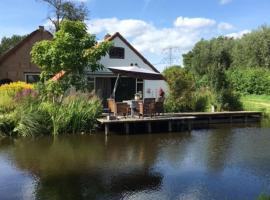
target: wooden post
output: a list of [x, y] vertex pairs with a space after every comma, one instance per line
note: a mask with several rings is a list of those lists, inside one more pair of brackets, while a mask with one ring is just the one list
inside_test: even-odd
[[126, 134], [129, 134], [130, 130], [129, 125], [129, 123], [125, 123], [125, 130]]
[[109, 133], [109, 124], [106, 123], [105, 126], [105, 135], [107, 136]]
[[248, 120], [248, 116], [246, 115], [245, 115], [244, 121], [246, 124]]
[[147, 126], [148, 133], [151, 133], [152, 131], [151, 122], [149, 122], [148, 121]]
[[190, 120], [188, 120], [188, 131], [191, 131], [192, 129], [192, 121]]
[[171, 132], [172, 132], [172, 121], [168, 121], [168, 131]]
[[181, 130], [180, 129], [180, 122], [181, 121], [177, 120], [177, 131]]

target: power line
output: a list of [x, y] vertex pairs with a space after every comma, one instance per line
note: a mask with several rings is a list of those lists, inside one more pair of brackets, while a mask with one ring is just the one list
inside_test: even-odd
[[163, 51], [162, 50], [164, 56], [161, 62], [164, 62], [162, 63], [169, 65], [167, 66], [172, 66], [174, 64], [180, 64], [180, 49], [181, 48], [177, 47], [169, 46], [171, 47], [164, 48]]

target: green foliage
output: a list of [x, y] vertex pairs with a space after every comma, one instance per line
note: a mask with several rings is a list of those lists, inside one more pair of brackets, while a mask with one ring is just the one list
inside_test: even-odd
[[234, 90], [242, 94], [243, 95], [253, 94], [260, 95], [264, 94], [269, 95], [270, 93], [270, 70], [265, 68], [233, 68], [227, 72], [228, 76], [229, 79], [232, 84]]
[[77, 89], [85, 89], [86, 85], [86, 70], [94, 71], [103, 68], [99, 63], [100, 58], [106, 54], [110, 47], [112, 43], [105, 41], [98, 45], [95, 36], [87, 33], [87, 29], [86, 25], [82, 22], [78, 21], [72, 21], [64, 20], [60, 25], [60, 30], [56, 32], [55, 37], [50, 41], [43, 41], [36, 43], [32, 49], [31, 54], [33, 63], [37, 64], [42, 69], [41, 77], [42, 81], [47, 80], [53, 75], [63, 70], [66, 72], [65, 76], [59, 81], [64, 90], [73, 85]]
[[1, 115], [0, 113], [0, 137], [1, 135], [3, 136], [7, 135], [8, 136], [12, 136], [14, 134], [14, 130], [16, 122], [15, 122], [14, 118], [14, 114], [5, 114]]
[[0, 103], [0, 114], [3, 113], [7, 113], [12, 111], [12, 109], [13, 111], [15, 107], [13, 98], [10, 95], [6, 94], [2, 94], [0, 93], [1, 94]]
[[270, 200], [270, 196], [266, 194], [262, 193], [262, 195], [261, 193], [257, 199], [258, 200]]
[[219, 37], [208, 41], [206, 40], [202, 40], [197, 43], [196, 44], [192, 50], [186, 54], [183, 55], [183, 60], [185, 68], [186, 68], [194, 74], [200, 77], [210, 72], [217, 66], [221, 66], [225, 69], [228, 69], [231, 65], [232, 61], [232, 50], [234, 46], [234, 40], [231, 38], [223, 37]]
[[270, 96], [268, 95], [246, 95], [241, 97], [241, 101], [243, 104], [244, 111], [245, 110], [256, 111], [260, 111], [264, 113], [265, 116], [270, 116]]
[[163, 72], [168, 84], [170, 92], [168, 96], [165, 101], [165, 110], [168, 112], [172, 112], [191, 111], [192, 109], [192, 97], [195, 90], [194, 80], [191, 74], [180, 66], [173, 66], [164, 70], [164, 72]]
[[266, 26], [261, 26], [256, 30], [252, 31], [252, 32], [245, 35], [240, 39], [236, 40], [235, 41], [236, 44], [234, 49], [233, 50], [233, 66], [237, 67], [241, 66], [242, 67], [259, 67], [270, 68], [270, 27]]
[[10, 37], [4, 37], [1, 39], [0, 46], [0, 56], [7, 51], [12, 48], [16, 45], [27, 36], [14, 35]]
[[40, 101], [40, 99], [26, 98], [20, 101], [20, 106], [16, 109], [17, 117], [17, 121], [15, 131], [21, 136], [34, 136], [42, 134], [51, 134], [56, 135], [66, 133], [68, 134], [73, 133], [89, 133], [95, 128], [96, 122], [97, 117], [99, 117], [102, 111], [101, 101], [97, 98], [89, 94], [78, 92], [70, 92], [67, 96], [63, 97], [62, 102], [44, 101]]

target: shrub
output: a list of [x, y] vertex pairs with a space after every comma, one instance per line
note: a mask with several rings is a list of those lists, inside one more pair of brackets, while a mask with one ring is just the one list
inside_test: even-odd
[[16, 106], [15, 103], [15, 98], [19, 98], [19, 96], [28, 94], [29, 93], [34, 93], [33, 90], [33, 85], [22, 82], [13, 82], [15, 83], [5, 84], [0, 86], [0, 97], [1, 95], [0, 102], [0, 113], [8, 113], [14, 110]]
[[52, 129], [51, 120], [50, 122], [50, 117], [47, 113], [40, 109], [40, 104], [39, 100], [30, 96], [29, 96], [20, 100], [20, 104], [18, 106], [15, 111], [16, 115], [17, 121], [15, 129], [16, 133], [20, 136], [34, 136], [42, 134], [47, 134], [51, 133]]
[[164, 75], [167, 81], [169, 88], [169, 94], [166, 99], [165, 102], [165, 111], [168, 112], [176, 112], [191, 111], [193, 106], [192, 105], [192, 98], [195, 91], [195, 82], [192, 75], [187, 71], [183, 68], [179, 66], [173, 66], [164, 70]]
[[40, 99], [34, 98], [30, 96], [20, 100], [20, 106], [16, 109], [18, 118], [18, 122], [15, 130], [22, 136], [31, 136], [41, 134], [51, 134], [56, 135], [66, 133], [89, 133], [95, 128], [96, 122], [97, 117], [100, 116], [102, 109], [101, 101], [97, 98], [89, 94], [78, 92], [73, 92], [75, 93], [70, 93], [64, 97], [62, 102], [44, 101], [40, 101]]
[[0, 115], [0, 135], [4, 135], [5, 137], [5, 135], [10, 136], [14, 134], [14, 130], [16, 122], [15, 122], [13, 114], [7, 114], [3, 115]]
[[13, 83], [1, 85], [0, 88], [0, 94], [4, 94], [4, 93], [12, 97], [13, 97], [17, 94], [16, 93], [24, 89], [33, 89], [33, 85], [31, 84], [30, 84], [23, 82], [13, 82]]
[[0, 94], [1, 95], [0, 102], [0, 113], [4, 113], [2, 114], [10, 112], [13, 110], [14, 110], [15, 107], [13, 98], [5, 93], [4, 94]]
[[193, 112], [194, 111], [199, 112], [203, 112], [211, 110], [210, 109], [210, 105], [213, 101], [214, 98], [210, 90], [206, 87], [202, 87], [197, 91], [196, 92], [193, 98], [194, 98]]
[[269, 69], [261, 68], [235, 68], [227, 72], [229, 80], [232, 84], [234, 90], [244, 95], [253, 94], [259, 95], [266, 94], [270, 94], [270, 71]]

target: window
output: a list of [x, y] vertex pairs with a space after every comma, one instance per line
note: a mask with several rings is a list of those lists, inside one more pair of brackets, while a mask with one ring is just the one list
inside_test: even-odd
[[110, 59], [111, 58], [120, 59], [124, 59], [125, 55], [125, 53], [124, 48], [120, 47], [112, 47], [109, 52]]
[[35, 83], [39, 81], [40, 79], [40, 74], [38, 73], [26, 73], [25, 76], [25, 81], [28, 83]]
[[87, 88], [89, 92], [93, 92], [91, 91], [95, 90], [95, 78], [93, 77], [88, 76], [87, 79]]

